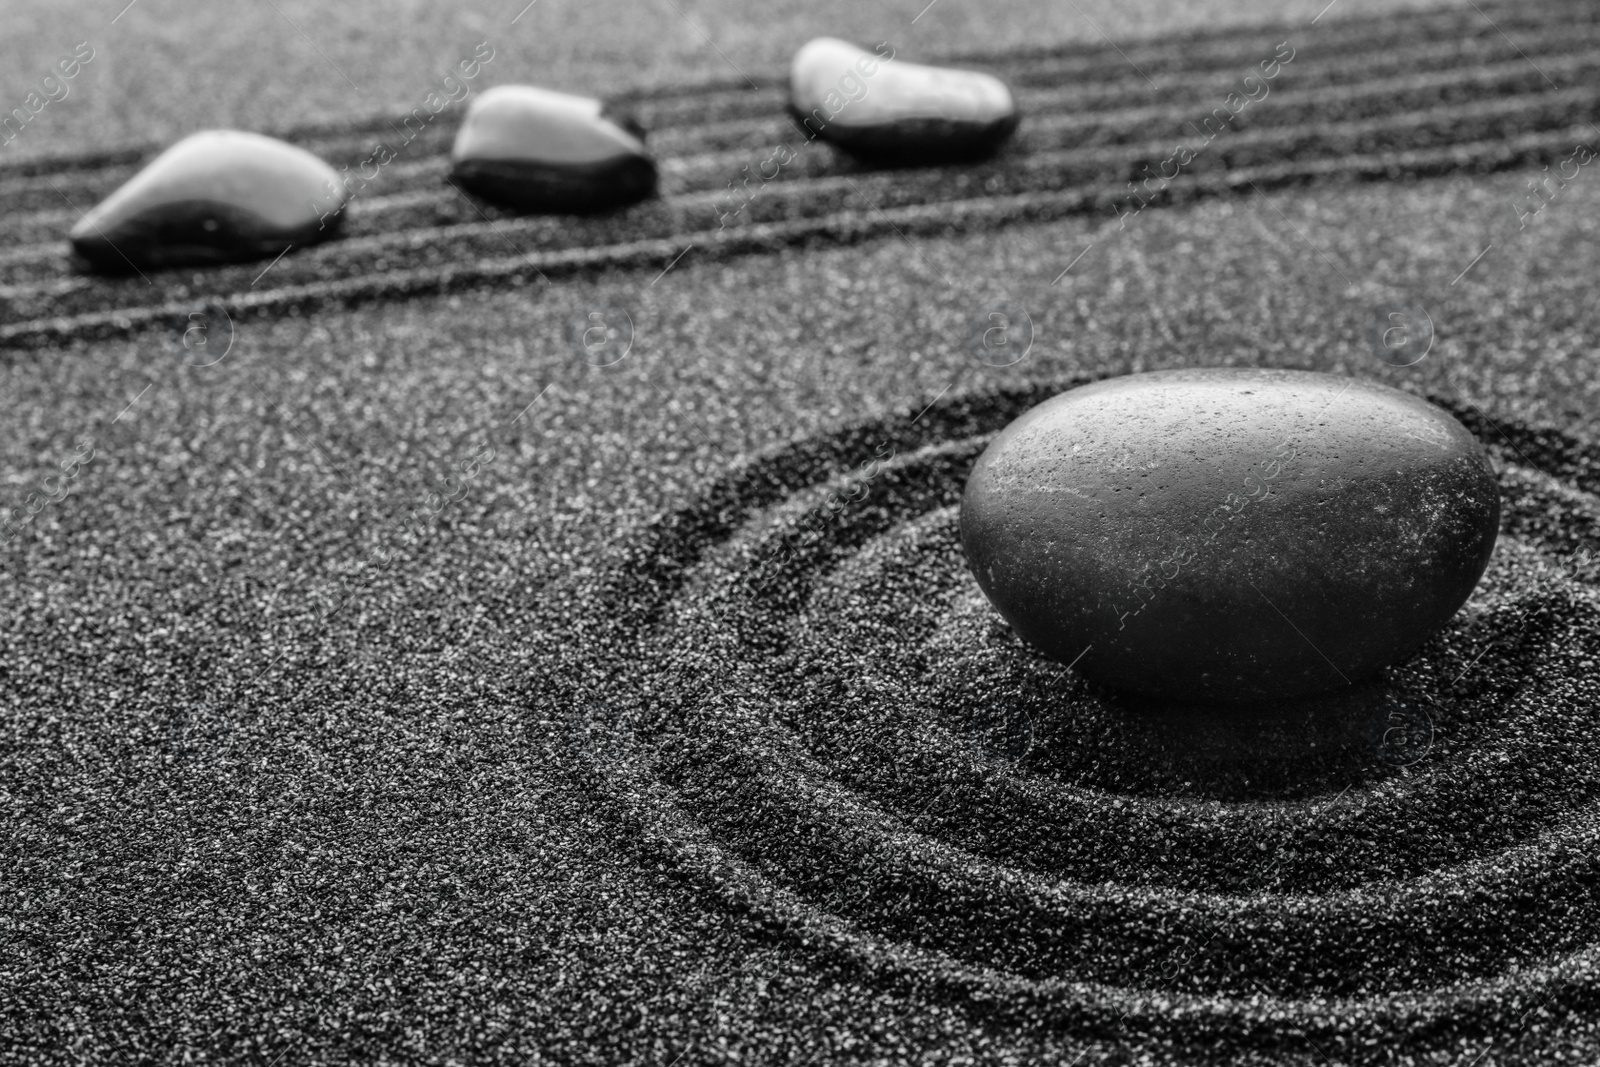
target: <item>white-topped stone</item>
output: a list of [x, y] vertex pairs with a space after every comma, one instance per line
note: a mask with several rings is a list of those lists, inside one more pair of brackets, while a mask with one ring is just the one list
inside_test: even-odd
[[307, 151], [266, 136], [235, 130], [213, 130], [196, 133], [173, 145], [84, 216], [69, 234], [74, 250], [93, 265], [105, 269], [238, 261], [278, 255], [290, 246], [314, 243], [336, 231], [346, 196], [334, 169]]
[[519, 84], [488, 89], [472, 103], [452, 148], [452, 178], [463, 187], [493, 201], [530, 211], [592, 211], [629, 203], [650, 195], [656, 184], [656, 168], [645, 147], [640, 130], [607, 115], [601, 101]]
[[894, 48], [884, 43], [869, 51], [838, 39], [824, 37], [809, 42], [796, 53], [790, 72], [790, 109], [809, 135], [829, 140], [854, 153], [891, 162], [924, 162], [980, 156], [996, 150], [1018, 126], [1019, 114], [1009, 88], [998, 78], [979, 72], [910, 63], [895, 57]]

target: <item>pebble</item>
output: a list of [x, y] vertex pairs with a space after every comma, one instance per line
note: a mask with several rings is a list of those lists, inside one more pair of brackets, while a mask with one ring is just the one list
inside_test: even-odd
[[236, 130], [210, 130], [193, 134], [174, 144], [81, 218], [68, 235], [75, 252], [95, 268], [123, 273], [133, 268], [233, 262], [279, 255], [292, 245], [310, 245], [337, 232], [346, 198], [337, 171], [307, 151], [273, 138]]
[[1037, 649], [1113, 689], [1178, 703], [1268, 702], [1342, 689], [1409, 654], [1454, 616], [1480, 579], [1495, 544], [1501, 511], [1497, 479], [1479, 442], [1447, 412], [1408, 393], [1348, 377], [1273, 369], [1182, 369], [1117, 377], [1068, 391], [1040, 404], [1007, 426], [978, 458], [964, 492], [959, 523], [964, 550], [981, 589], [1019, 636]]
[[894, 58], [894, 48], [882, 43], [871, 52], [835, 38], [817, 38], [797, 51], [791, 67], [790, 110], [809, 136], [819, 136], [860, 157], [887, 164], [925, 163], [978, 158], [993, 153], [1017, 128], [1020, 117], [1009, 88], [1001, 80], [984, 73], [915, 64]]
[[632, 203], [655, 192], [658, 171], [644, 144], [644, 130], [631, 120], [609, 116], [599, 100], [516, 84], [489, 89], [472, 102], [452, 148], [452, 179], [462, 187], [496, 203], [529, 212], [593, 212]]

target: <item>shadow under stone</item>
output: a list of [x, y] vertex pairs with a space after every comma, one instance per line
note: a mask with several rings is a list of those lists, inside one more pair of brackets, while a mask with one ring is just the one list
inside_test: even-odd
[[1129, 795], [1204, 798], [1229, 801], [1298, 799], [1390, 777], [1427, 756], [1432, 746], [1433, 719], [1423, 698], [1403, 694], [1379, 676], [1318, 697], [1246, 705], [1182, 704], [1120, 694], [1081, 682], [1065, 693], [1028, 684], [1015, 696], [959, 716], [951, 724], [977, 742], [989, 755], [1013, 764], [1021, 772]]

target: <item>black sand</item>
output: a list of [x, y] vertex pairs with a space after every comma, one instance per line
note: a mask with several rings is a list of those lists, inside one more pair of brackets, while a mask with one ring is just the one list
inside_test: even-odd
[[[0, 1056], [11, 1062], [1245, 1062], [1584, 1062], [1596, 1055], [1595, 592], [1600, 534], [1594, 223], [1600, 195], [1586, 170], [1521, 231], [1508, 205], [1561, 149], [1559, 122], [1533, 157], [1465, 148], [1464, 165], [1507, 172], [1362, 183], [1338, 154], [1316, 185], [1215, 191], [1117, 227], [1108, 209], [993, 228], [977, 206], [941, 209], [944, 233], [884, 230], [872, 208], [845, 205], [826, 234], [866, 230], [842, 249], [771, 242], [762, 253], [641, 263], [614, 256], [549, 285], [499, 268], [402, 302], [384, 280], [356, 307], [321, 289], [239, 317], [227, 358], [204, 368], [172, 330], [77, 318], [150, 303], [92, 279], [55, 326], [18, 332], [0, 356], [0, 470], [13, 510], [67, 464], [72, 490], [8, 532], [1, 589], [6, 820]], [[965, 462], [1004, 419], [1069, 380], [1196, 362], [1300, 366], [1378, 378], [1446, 402], [1496, 452], [1507, 497], [1502, 547], [1466, 611], [1419, 655], [1346, 699], [1209, 725], [1118, 704], [1025, 652], [985, 612], [955, 553], [950, 510]], [[1372, 312], [1402, 301], [1427, 307], [1438, 335], [1416, 367], [1388, 368], [1366, 340]], [[1029, 310], [1034, 345], [1011, 367], [986, 366], [969, 345], [974, 323], [1001, 300]], [[805, 543], [795, 526], [832, 483], [893, 450], [865, 496]], [[614, 365], [592, 366], [574, 336], [594, 310], [631, 316], [633, 347]], [[372, 247], [283, 265], [307, 286], [376, 278]], [[210, 272], [152, 279], [176, 303], [261, 288]], [[960, 173], [871, 178], [917, 202]], [[431, 236], [382, 246], [426, 273]], [[657, 240], [649, 213], [615, 219], [619, 239]], [[1387, 24], [1368, 26], [1376, 51], [1423, 46]], [[49, 264], [33, 255], [7, 285], [39, 285]], [[28, 231], [39, 205], [7, 200], [17, 235]], [[800, 187], [795, 225], [826, 215]]]

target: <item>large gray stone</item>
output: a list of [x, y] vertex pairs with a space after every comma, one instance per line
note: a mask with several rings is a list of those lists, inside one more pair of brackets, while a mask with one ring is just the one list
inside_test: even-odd
[[1419, 398], [1378, 384], [1311, 372], [1258, 369], [1185, 369], [1119, 377], [1069, 391], [1034, 408], [1004, 429], [976, 462], [961, 503], [961, 538], [979, 587], [1024, 640], [1112, 688], [1179, 702], [1251, 702], [1307, 695], [1352, 684], [1411, 652], [1459, 609], [1481, 576], [1496, 542], [1499, 511], [1498, 484], [1479, 442], [1449, 414]]
[[238, 261], [276, 256], [292, 245], [309, 245], [336, 232], [346, 200], [337, 172], [313, 154], [273, 138], [241, 131], [213, 130], [195, 133], [172, 146], [80, 219], [69, 234], [74, 250], [97, 269], [110, 270]]

